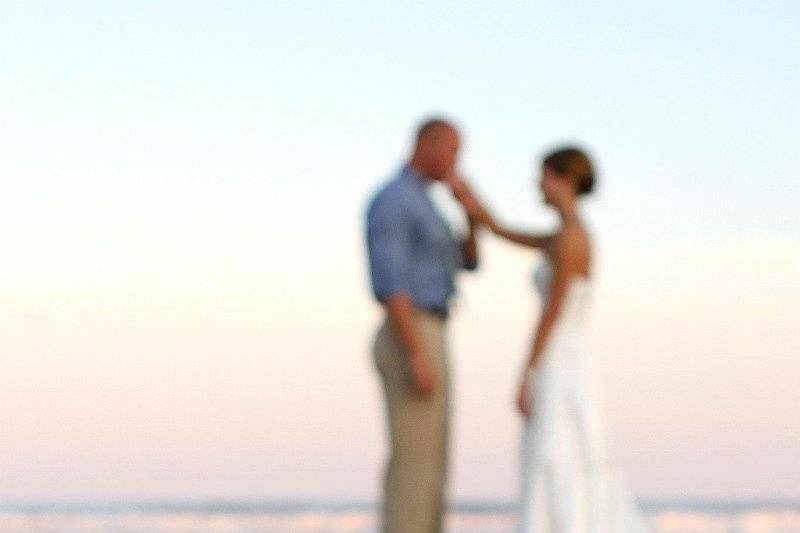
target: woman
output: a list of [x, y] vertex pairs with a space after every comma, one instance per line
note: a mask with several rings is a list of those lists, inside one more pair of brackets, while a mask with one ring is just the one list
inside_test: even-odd
[[585, 344], [585, 329], [591, 289], [591, 238], [585, 227], [580, 210], [580, 198], [592, 192], [595, 182], [592, 163], [585, 153], [577, 148], [567, 147], [552, 152], [543, 159], [540, 186], [546, 204], [556, 209], [560, 217], [560, 228], [553, 234], [532, 234], [512, 231], [501, 225], [480, 203], [463, 183], [454, 180], [454, 191], [472, 217], [485, 224], [498, 236], [524, 246], [541, 250], [546, 258], [535, 272], [534, 280], [544, 305], [533, 342], [521, 374], [516, 405], [526, 421], [521, 451], [522, 497], [520, 531], [527, 533], [639, 532], [647, 530], [621, 480], [616, 478], [608, 465], [605, 433]]

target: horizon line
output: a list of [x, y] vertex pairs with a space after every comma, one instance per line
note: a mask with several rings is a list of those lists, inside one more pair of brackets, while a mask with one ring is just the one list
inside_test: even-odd
[[[377, 510], [380, 502], [362, 499], [340, 500], [321, 498], [159, 498], [117, 498], [113, 499], [78, 499], [0, 500], [0, 512], [26, 514], [78, 514], [82, 513], [115, 514], [134, 512], [147, 514], [165, 512], [191, 512], [203, 514], [254, 514], [264, 512], [276, 514], [293, 514], [315, 512], [339, 513], [356, 511], [369, 512]], [[800, 498], [637, 498], [638, 503], [646, 512], [661, 512], [670, 510], [736, 513], [768, 509], [790, 509], [800, 511]], [[517, 504], [514, 500], [496, 499], [457, 498], [448, 503], [448, 511], [463, 514], [499, 513], [516, 512]]]

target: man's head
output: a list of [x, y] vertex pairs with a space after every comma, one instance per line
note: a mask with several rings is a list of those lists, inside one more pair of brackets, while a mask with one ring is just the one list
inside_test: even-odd
[[427, 178], [437, 180], [443, 180], [454, 170], [460, 145], [459, 133], [453, 124], [441, 118], [428, 119], [420, 125], [417, 134], [416, 143], [411, 161], [413, 167]]

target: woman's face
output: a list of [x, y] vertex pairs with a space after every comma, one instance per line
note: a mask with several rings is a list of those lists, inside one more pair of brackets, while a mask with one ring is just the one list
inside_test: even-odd
[[542, 193], [545, 204], [553, 206], [558, 197], [560, 181], [557, 174], [549, 167], [545, 165], [541, 170], [541, 176], [539, 182], [539, 186]]

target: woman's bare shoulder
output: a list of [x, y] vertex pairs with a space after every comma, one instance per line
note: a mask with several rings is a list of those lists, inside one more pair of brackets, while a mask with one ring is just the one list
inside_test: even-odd
[[561, 231], [554, 236], [547, 251], [552, 261], [556, 261], [569, 270], [584, 275], [588, 275], [591, 261], [591, 239], [589, 234], [581, 224], [577, 223], [569, 223], [564, 225]]

